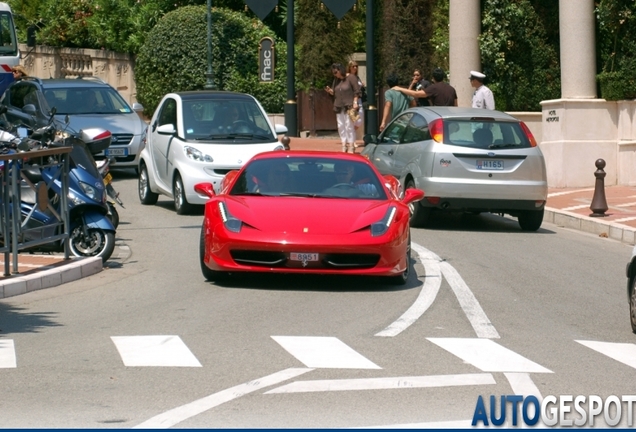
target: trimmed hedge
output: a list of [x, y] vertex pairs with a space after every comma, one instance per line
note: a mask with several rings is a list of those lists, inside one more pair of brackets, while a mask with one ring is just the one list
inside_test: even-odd
[[[212, 8], [212, 65], [216, 89], [250, 93], [259, 100], [267, 112], [282, 112], [285, 100], [286, 64], [286, 46], [283, 42], [276, 40], [273, 32], [256, 19], [252, 20], [241, 13], [221, 8]], [[166, 14], [149, 33], [137, 59], [135, 73], [137, 88], [137, 98], [144, 106], [146, 115], [151, 115], [165, 93], [203, 89], [207, 81], [207, 6], [186, 6]], [[265, 35], [275, 39], [276, 63], [274, 83], [258, 83], [258, 52], [259, 42]]]

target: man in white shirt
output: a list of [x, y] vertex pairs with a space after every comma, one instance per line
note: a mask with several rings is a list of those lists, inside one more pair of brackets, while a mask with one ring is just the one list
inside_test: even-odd
[[495, 109], [495, 103], [493, 93], [488, 87], [483, 84], [485, 78], [486, 78], [485, 74], [475, 71], [470, 71], [470, 78], [471, 86], [476, 89], [472, 98], [472, 107], [493, 110]]

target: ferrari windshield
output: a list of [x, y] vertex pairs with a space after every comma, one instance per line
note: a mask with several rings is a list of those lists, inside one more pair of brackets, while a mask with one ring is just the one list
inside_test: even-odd
[[306, 157], [284, 157], [256, 160], [248, 164], [238, 178], [229, 195], [301, 196], [308, 197], [361, 199], [369, 199], [386, 200], [387, 196], [378, 176], [367, 163], [334, 158]]
[[276, 140], [266, 116], [258, 104], [252, 98], [229, 98], [225, 99], [216, 97], [207, 100], [198, 98], [190, 100], [184, 98], [182, 107], [184, 135], [187, 140], [208, 141], [217, 142], [221, 140], [237, 140], [241, 142], [245, 141], [249, 143], [258, 142], [271, 142]]

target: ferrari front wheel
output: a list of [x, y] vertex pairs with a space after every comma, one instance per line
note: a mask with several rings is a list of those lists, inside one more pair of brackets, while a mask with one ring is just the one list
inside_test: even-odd
[[212, 270], [205, 264], [205, 237], [204, 226], [201, 230], [200, 241], [200, 266], [202, 273], [204, 277], [207, 281], [215, 281], [217, 282], [223, 280], [227, 275], [227, 273], [218, 271]]
[[405, 285], [407, 282], [409, 277], [411, 264], [411, 240], [409, 235], [406, 251], [406, 268], [401, 274], [394, 276], [390, 276], [390, 280], [393, 285]]

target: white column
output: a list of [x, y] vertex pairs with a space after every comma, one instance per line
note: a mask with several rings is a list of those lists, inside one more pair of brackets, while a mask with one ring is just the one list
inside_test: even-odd
[[449, 48], [450, 84], [457, 90], [459, 106], [470, 107], [472, 102], [473, 90], [468, 79], [471, 69], [481, 71], [481, 61], [478, 40], [481, 30], [481, 19], [480, 0], [450, 0], [449, 9]]
[[596, 90], [596, 61], [594, 0], [559, 0], [560, 59], [562, 88], [561, 97], [565, 99], [592, 99], [597, 97]]

